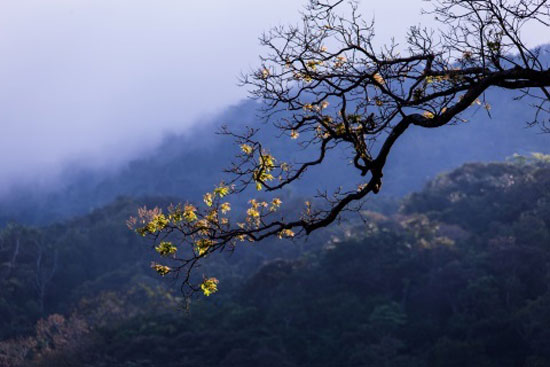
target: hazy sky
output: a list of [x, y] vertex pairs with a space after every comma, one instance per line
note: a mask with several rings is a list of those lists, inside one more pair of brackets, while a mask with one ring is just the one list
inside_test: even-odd
[[[246, 90], [237, 86], [237, 76], [257, 64], [257, 55], [261, 51], [257, 39], [261, 32], [275, 25], [296, 22], [299, 10], [306, 2], [294, 0], [43, 0], [2, 0], [0, 4], [0, 162], [0, 185], [27, 179], [37, 173], [55, 172], [62, 162], [83, 160], [97, 164], [122, 160], [157, 142], [165, 131], [182, 132], [201, 117], [211, 115], [225, 106], [235, 103], [246, 96]], [[409, 25], [419, 23], [420, 8], [427, 4], [421, 0], [370, 1], [363, 0], [361, 7], [366, 16], [376, 15], [379, 40], [387, 40], [394, 34], [399, 41]]]

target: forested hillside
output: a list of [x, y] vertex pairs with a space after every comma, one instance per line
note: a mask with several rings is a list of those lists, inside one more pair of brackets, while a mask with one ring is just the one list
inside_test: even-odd
[[402, 200], [398, 211], [364, 212], [366, 223], [353, 219], [309, 239], [308, 243], [285, 241], [242, 246], [232, 255], [220, 256], [204, 266], [222, 280], [216, 295], [194, 299], [187, 309], [170, 279], [158, 279], [149, 266], [148, 245], [124, 227], [124, 221], [140, 204], [167, 206], [173, 198], [121, 199], [86, 216], [41, 228], [12, 225], [2, 230], [0, 246], [1, 273], [0, 362], [2, 366], [323, 366], [545, 366], [550, 364], [550, 288], [550, 157], [538, 155], [529, 158], [519, 157], [507, 163], [471, 163], [431, 180], [423, 189]]

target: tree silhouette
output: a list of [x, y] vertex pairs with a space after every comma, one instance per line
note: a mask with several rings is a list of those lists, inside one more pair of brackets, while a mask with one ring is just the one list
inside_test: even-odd
[[[434, 16], [440, 28], [436, 31], [416, 26], [410, 28], [405, 46], [393, 42], [377, 50], [374, 44], [375, 23], [363, 20], [355, 3], [350, 3], [345, 14], [339, 12], [345, 5], [342, 0], [328, 3], [312, 0], [304, 12], [300, 26], [277, 27], [261, 36], [261, 43], [269, 50], [261, 59], [260, 69], [243, 76], [242, 81], [262, 103], [266, 119], [281, 131], [280, 138], [287, 137], [309, 152], [312, 158], [304, 162], [278, 160], [257, 137], [258, 130], [250, 128], [241, 134], [225, 128], [221, 132], [234, 138], [241, 151], [228, 170], [230, 178], [205, 195], [203, 208], [187, 203], [170, 208], [165, 215], [158, 209], [140, 211], [138, 218], [131, 218], [128, 224], [142, 235], [154, 237], [157, 253], [166, 257], [167, 265], [154, 263], [153, 267], [162, 275], [173, 274], [182, 275], [182, 290], [193, 292], [202, 289], [206, 296], [216, 291], [218, 279], [205, 277], [201, 283], [194, 282], [190, 272], [205, 257], [215, 252], [233, 248], [240, 241], [258, 241], [271, 237], [288, 238], [307, 234], [331, 224], [345, 211], [359, 209], [363, 199], [381, 189], [385, 164], [394, 144], [412, 126], [435, 128], [464, 121], [463, 112], [470, 108], [484, 108], [489, 114], [491, 107], [484, 94], [492, 87], [519, 91], [517, 98], [527, 100], [533, 109], [533, 120], [528, 122], [548, 131], [550, 69], [542, 56], [543, 48], [529, 48], [521, 37], [522, 30], [531, 23], [550, 27], [550, 6], [546, 0], [431, 0], [432, 7], [426, 13]], [[301, 214], [291, 219], [281, 214], [282, 201], [276, 196], [266, 201], [251, 199], [240, 223], [238, 215], [229, 215], [231, 208], [230, 197], [247, 195], [249, 185], [268, 193], [275, 193], [303, 177], [308, 168], [325, 164], [327, 155], [337, 147], [345, 150], [358, 174], [357, 183], [343, 182], [344, 187], [332, 193], [319, 193], [314, 202], [308, 200]]]

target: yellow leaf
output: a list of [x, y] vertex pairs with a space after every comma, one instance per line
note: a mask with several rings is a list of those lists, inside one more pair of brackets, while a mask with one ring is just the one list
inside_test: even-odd
[[201, 256], [207, 252], [214, 243], [212, 240], [208, 239], [200, 239], [195, 242], [195, 248], [199, 255], [200, 256]]
[[382, 77], [378, 72], [373, 75], [373, 79], [378, 83], [382, 85], [385, 85], [385, 81], [383, 77]]
[[230, 188], [226, 186], [222, 185], [220, 185], [214, 189], [214, 196], [217, 195], [221, 198], [228, 195], [230, 191]]
[[275, 211], [281, 206], [282, 202], [279, 198], [274, 198], [271, 203], [270, 211]]
[[282, 239], [283, 238], [291, 238], [295, 236], [295, 233], [290, 229], [284, 229], [280, 231], [278, 235], [278, 238]]
[[203, 200], [207, 206], [212, 206], [213, 204], [213, 195], [211, 193], [207, 193], [203, 196]]
[[230, 203], [226, 202], [225, 202], [221, 204], [220, 209], [223, 215], [224, 214], [225, 214], [231, 210], [231, 208]]
[[168, 274], [171, 270], [171, 268], [167, 266], [155, 263], [152, 263], [151, 266], [159, 275], [164, 276]]
[[246, 213], [247, 213], [248, 216], [254, 218], [258, 218], [260, 215], [260, 213], [256, 208], [252, 207], [253, 208], [249, 208]]
[[201, 285], [201, 289], [206, 297], [207, 296], [208, 296], [218, 291], [218, 290], [217, 286], [219, 282], [218, 279], [211, 277], [212, 278], [205, 279]]
[[432, 112], [428, 111], [425, 111], [423, 114], [423, 116], [429, 119], [433, 119], [435, 116]]
[[159, 245], [155, 247], [155, 249], [161, 256], [165, 256], [174, 255], [177, 251], [177, 247], [172, 244], [171, 242], [164, 241], [160, 243], [159, 244]]
[[240, 147], [243, 152], [248, 155], [252, 154], [254, 149], [249, 145], [245, 144], [241, 144]]
[[197, 209], [192, 205], [188, 204], [184, 206], [183, 217], [189, 222], [195, 221], [197, 218], [196, 211]]

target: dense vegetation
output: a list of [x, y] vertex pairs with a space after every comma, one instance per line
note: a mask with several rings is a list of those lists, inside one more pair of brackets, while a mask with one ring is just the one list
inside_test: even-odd
[[253, 246], [205, 265], [224, 280], [217, 295], [194, 300], [187, 311], [169, 279], [159, 282], [149, 267], [147, 245], [124, 227], [124, 221], [139, 205], [155, 203], [168, 206], [172, 199], [121, 199], [84, 217], [38, 229], [13, 224], [2, 230], [0, 246], [0, 339], [0, 366], [69, 366], [416, 366], [545, 366], [550, 364], [550, 288], [550, 166], [546, 155], [529, 160], [519, 158], [509, 163], [467, 164], [430, 182], [423, 190], [404, 199], [398, 212], [365, 212], [366, 224], [351, 220], [304, 243], [276, 242]]

